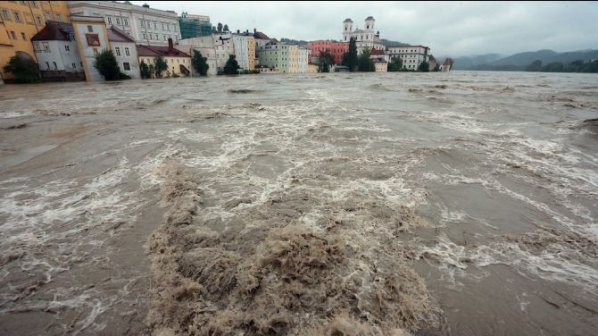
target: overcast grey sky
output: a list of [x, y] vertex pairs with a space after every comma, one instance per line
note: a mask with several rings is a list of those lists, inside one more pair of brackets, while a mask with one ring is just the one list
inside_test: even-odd
[[[374, 17], [382, 38], [413, 44], [422, 44], [431, 47], [432, 53], [438, 56], [463, 56], [489, 53], [510, 54], [518, 52], [551, 49], [558, 51], [569, 51], [587, 49], [598, 49], [598, 2], [441, 2], [242, 2], [146, 1], [153, 8], [175, 10], [179, 15], [182, 11], [210, 16], [213, 26], [220, 22], [228, 24], [231, 30], [256, 28], [271, 37], [283, 37], [306, 40], [327, 39], [341, 39], [342, 21], [350, 17], [358, 27], [362, 28], [364, 19], [370, 15]], [[131, 1], [140, 5], [145, 1]]]

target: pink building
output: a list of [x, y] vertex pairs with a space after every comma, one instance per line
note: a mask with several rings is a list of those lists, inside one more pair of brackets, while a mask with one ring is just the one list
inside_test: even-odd
[[306, 47], [307, 49], [311, 50], [310, 56], [319, 56], [320, 52], [328, 50], [333, 57], [336, 64], [340, 64], [342, 61], [343, 54], [348, 51], [348, 43], [342, 42], [335, 42], [327, 40], [320, 40], [314, 41], [308, 43]]

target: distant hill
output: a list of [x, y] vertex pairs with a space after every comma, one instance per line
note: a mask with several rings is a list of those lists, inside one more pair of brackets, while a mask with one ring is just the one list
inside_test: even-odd
[[403, 43], [401, 42], [384, 39], [381, 39], [380, 41], [382, 45], [386, 46], [387, 47], [399, 47], [410, 46], [410, 44]]
[[522, 70], [536, 60], [540, 60], [544, 64], [548, 64], [554, 62], [559, 62], [567, 64], [577, 60], [581, 60], [585, 62], [589, 61], [593, 59], [598, 59], [598, 50], [588, 50], [565, 52], [558, 53], [552, 50], [545, 49], [532, 52], [525, 52], [519, 53], [505, 57], [496, 59], [489, 58], [484, 60], [485, 55], [473, 57], [460, 57], [454, 59], [454, 70], [502, 70], [507, 71]]
[[303, 46], [308, 44], [308, 41], [301, 40], [297, 40], [286, 38], [282, 38], [281, 37], [280, 42], [285, 43], [289, 45], [294, 45]]
[[[454, 62], [454, 66], [453, 69], [458, 70], [470, 69], [473, 67], [479, 66], [484, 64], [488, 64], [497, 60], [501, 59], [501, 55], [497, 54], [486, 54], [482, 55], [463, 57], [459, 57], [453, 58]], [[447, 57], [441, 57], [440, 60], [443, 60]]]

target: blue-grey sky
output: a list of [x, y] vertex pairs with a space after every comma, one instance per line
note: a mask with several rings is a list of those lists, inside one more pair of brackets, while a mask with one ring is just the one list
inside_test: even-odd
[[328, 39], [341, 39], [342, 21], [350, 17], [358, 27], [362, 28], [364, 19], [370, 15], [374, 17], [382, 38], [413, 44], [422, 44], [431, 47], [433, 54], [445, 56], [462, 56], [495, 53], [507, 55], [518, 52], [551, 49], [559, 52], [588, 49], [598, 49], [598, 2], [403, 2], [260, 2], [160, 1], [131, 1], [139, 5], [147, 3], [153, 8], [175, 10], [179, 15], [182, 11], [210, 16], [213, 26], [220, 22], [228, 24], [231, 30], [243, 30], [256, 28], [270, 36], [278, 38], [285, 37], [305, 40]]

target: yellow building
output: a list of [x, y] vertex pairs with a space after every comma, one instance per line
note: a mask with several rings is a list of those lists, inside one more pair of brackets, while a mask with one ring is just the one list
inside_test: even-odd
[[159, 46], [151, 46], [137, 45], [137, 51], [139, 62], [139, 64], [144, 63], [148, 65], [154, 65], [155, 58], [159, 56], [163, 58], [167, 65], [167, 69], [162, 74], [163, 77], [171, 77], [174, 75], [187, 77], [191, 75], [190, 68], [191, 70], [191, 56], [173, 47], [172, 39], [168, 39], [169, 47]]
[[69, 12], [66, 1], [0, 1], [0, 74], [2, 78], [8, 78], [11, 76], [4, 73], [3, 68], [14, 55], [18, 52], [23, 52], [27, 54], [36, 61], [33, 46], [30, 40], [37, 32], [44, 28], [46, 20], [52, 20], [62, 22], [68, 22]]
[[298, 59], [298, 47], [295, 45], [291, 45], [289, 46], [288, 47], [288, 60], [287, 58], [288, 66], [288, 73], [297, 73], [299, 72]]
[[308, 73], [318, 73], [319, 71], [319, 66], [317, 64], [309, 63], [308, 66]]
[[256, 65], [255, 41], [255, 40], [253, 36], [246, 36], [247, 41], [248, 57], [248, 70], [254, 70]]

